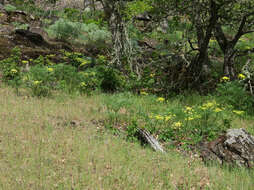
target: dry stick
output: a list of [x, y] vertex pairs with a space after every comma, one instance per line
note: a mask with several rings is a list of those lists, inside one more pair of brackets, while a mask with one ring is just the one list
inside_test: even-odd
[[165, 153], [165, 152], [160, 144], [153, 136], [149, 134], [149, 132], [143, 129], [138, 128], [138, 132], [137, 130], [139, 136], [147, 143], [151, 145], [151, 146], [155, 151], [159, 151], [163, 153]]

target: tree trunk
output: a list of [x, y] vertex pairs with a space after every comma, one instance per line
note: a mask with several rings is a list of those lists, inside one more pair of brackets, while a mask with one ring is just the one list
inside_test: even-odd
[[235, 53], [233, 48], [227, 48], [225, 51], [224, 58], [223, 71], [224, 75], [230, 77], [230, 78], [234, 78], [235, 76], [234, 67], [234, 63]]
[[113, 62], [112, 60], [113, 66], [122, 71], [124, 70], [125, 63], [129, 64], [130, 69], [132, 70], [132, 61], [133, 51], [132, 46], [127, 30], [127, 24], [125, 20], [124, 19], [124, 15], [123, 11], [125, 7], [126, 3], [124, 0], [116, 1], [112, 2], [111, 0], [104, 0], [106, 1], [101, 1], [104, 9], [105, 16], [107, 20], [112, 35], [113, 51]]
[[215, 36], [218, 43], [224, 55], [223, 71], [224, 75], [230, 77], [230, 78], [234, 78], [235, 77], [234, 66], [235, 51], [234, 48], [236, 44], [236, 42], [235, 41], [231, 41], [227, 39], [224, 33], [220, 24], [217, 24], [215, 30]]
[[206, 27], [204, 27], [204, 24], [201, 15], [201, 11], [202, 7], [200, 6], [196, 6], [195, 9], [195, 16], [193, 19], [193, 23], [195, 23], [196, 33], [198, 41], [198, 50], [199, 52], [196, 57], [192, 63], [192, 67], [190, 69], [190, 74], [195, 77], [194, 78], [194, 83], [201, 80], [200, 76], [201, 77], [203, 74], [207, 74], [203, 71], [207, 71], [209, 59], [208, 54], [208, 48], [209, 42], [212, 36], [212, 32], [218, 20], [218, 15], [219, 7], [216, 3], [215, 1], [211, 0], [210, 3], [210, 8], [209, 10], [210, 18]]

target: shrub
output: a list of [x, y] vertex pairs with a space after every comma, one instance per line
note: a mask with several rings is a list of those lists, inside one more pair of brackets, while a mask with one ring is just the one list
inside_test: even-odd
[[217, 89], [216, 90], [217, 94], [217, 98], [219, 102], [225, 105], [229, 105], [233, 107], [234, 109], [238, 109], [248, 111], [250, 112], [253, 109], [254, 101], [253, 97], [245, 90], [244, 86], [243, 81], [236, 80], [234, 81], [225, 81], [217, 85]]
[[[137, 126], [144, 128], [154, 135], [160, 140], [166, 142], [174, 140], [178, 143], [186, 146], [190, 145], [194, 145], [204, 140], [213, 140], [219, 135], [231, 126], [231, 116], [226, 108], [219, 104], [214, 100], [207, 101], [198, 105], [185, 107], [180, 104], [168, 104], [164, 98], [156, 98], [153, 96], [149, 96], [146, 94], [142, 95], [142, 98], [135, 98], [135, 96], [128, 96], [125, 94], [117, 94], [108, 98], [104, 101], [106, 105], [109, 115], [109, 122], [116, 126], [120, 126], [124, 125], [127, 133], [128, 138], [134, 136]], [[119, 118], [125, 118], [122, 120]]]
[[57, 21], [47, 29], [47, 31], [51, 37], [53, 37], [62, 40], [70, 40], [70, 39], [74, 40], [74, 42], [78, 43], [96, 45], [104, 44], [106, 41], [110, 39], [110, 32], [109, 32], [104, 28], [100, 29], [99, 26], [93, 23], [88, 24], [84, 24], [79, 22], [72, 22], [64, 19], [60, 19]]
[[113, 68], [104, 66], [99, 66], [97, 72], [98, 70], [98, 78], [101, 79], [101, 86], [100, 84], [101, 89], [105, 92], [114, 92], [123, 89], [124, 87], [125, 80], [123, 74], [122, 76], [121, 72]]
[[21, 74], [22, 76], [21, 70], [19, 66], [19, 62], [21, 54], [21, 52], [19, 48], [13, 48], [10, 57], [1, 61], [0, 62], [0, 68], [2, 71], [2, 75], [3, 81], [12, 86], [16, 89], [16, 93], [18, 93], [18, 89], [21, 84]]
[[62, 19], [60, 19], [53, 24], [54, 25], [49, 26], [48, 30], [47, 31], [49, 34], [51, 36], [61, 40], [76, 39], [81, 33], [81, 23], [77, 22], [73, 22], [66, 20]]
[[14, 6], [10, 4], [6, 4], [4, 7], [4, 8], [7, 12], [11, 12], [16, 11], [17, 8]]
[[51, 90], [54, 89], [55, 85], [55, 77], [53, 72], [54, 72], [53, 68], [49, 68], [41, 65], [36, 65], [32, 67], [31, 67], [30, 71], [26, 74], [25, 79], [24, 79], [27, 86], [28, 87], [32, 90], [32, 93], [34, 96], [43, 97], [49, 96], [51, 94]]

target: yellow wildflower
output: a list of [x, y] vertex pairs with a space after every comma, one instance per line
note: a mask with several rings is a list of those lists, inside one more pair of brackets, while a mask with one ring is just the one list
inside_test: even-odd
[[156, 75], [152, 73], [151, 75], [150, 73], [150, 77], [152, 77], [152, 78]]
[[190, 121], [195, 119], [193, 118], [195, 117], [189, 117], [184, 120], [186, 120]]
[[159, 102], [162, 102], [166, 100], [164, 99], [166, 98], [160, 97], [156, 100]]
[[200, 119], [201, 117], [202, 116], [198, 114], [194, 116], [194, 119]]
[[29, 62], [25, 60], [22, 60], [22, 64], [28, 64]]
[[230, 81], [230, 78], [226, 76], [225, 76], [221, 78], [221, 82], [225, 82]]
[[153, 117], [152, 113], [151, 115], [148, 115], [148, 118], [152, 119]]
[[106, 57], [105, 59], [105, 56], [101, 55], [98, 55], [98, 59], [104, 61], [105, 61]]
[[80, 65], [80, 67], [81, 67], [87, 64], [89, 62], [85, 60], [84, 59]]
[[74, 55], [81, 56], [82, 56], [82, 54], [78, 52], [74, 52]]
[[244, 111], [237, 110], [233, 110], [232, 112], [238, 115], [243, 115], [244, 113]]
[[246, 76], [240, 73], [238, 76], [239, 79], [243, 80], [247, 77]]
[[84, 82], [81, 82], [80, 85], [82, 87], [86, 87], [88, 85]]
[[50, 72], [53, 72], [55, 70], [52, 68], [48, 68], [46, 69]]
[[187, 106], [185, 109], [188, 111], [191, 111], [192, 109], [192, 108]]
[[212, 102], [208, 102], [202, 105], [201, 108], [201, 109], [206, 110], [211, 108], [217, 105], [218, 104], [214, 101], [210, 101]]
[[15, 69], [11, 69], [11, 71], [9, 71], [13, 74], [16, 74], [18, 71]]
[[165, 121], [168, 121], [173, 117], [170, 115], [166, 116], [165, 117]]
[[66, 52], [65, 53], [64, 52], [65, 56], [69, 57], [70, 55], [71, 57], [72, 53]]
[[28, 76], [25, 76], [21, 79], [24, 81], [28, 81]]
[[215, 108], [214, 112], [215, 111], [217, 113], [223, 111], [221, 108]]
[[55, 54], [52, 54], [48, 55], [48, 57], [52, 58], [56, 56]]
[[148, 95], [148, 93], [143, 91], [139, 93], [142, 95], [146, 95], [144, 96]]
[[33, 84], [35, 85], [39, 85], [42, 81], [34, 81]]
[[174, 128], [178, 128], [182, 126], [182, 123], [180, 122], [174, 122], [173, 125]]
[[155, 118], [157, 120], [164, 120], [164, 117], [160, 115], [156, 115]]

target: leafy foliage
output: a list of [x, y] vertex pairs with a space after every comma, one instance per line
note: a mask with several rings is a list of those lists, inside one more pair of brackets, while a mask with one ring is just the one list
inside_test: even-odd
[[75, 40], [75, 42], [80, 42], [84, 44], [91, 44], [96, 43], [101, 44], [108, 40], [110, 36], [109, 32], [105, 29], [99, 29], [98, 25], [97, 25], [93, 23], [89, 24], [85, 24], [78, 22], [74, 22], [63, 19], [60, 19], [57, 21], [47, 29], [48, 34], [51, 36], [61, 40]]

